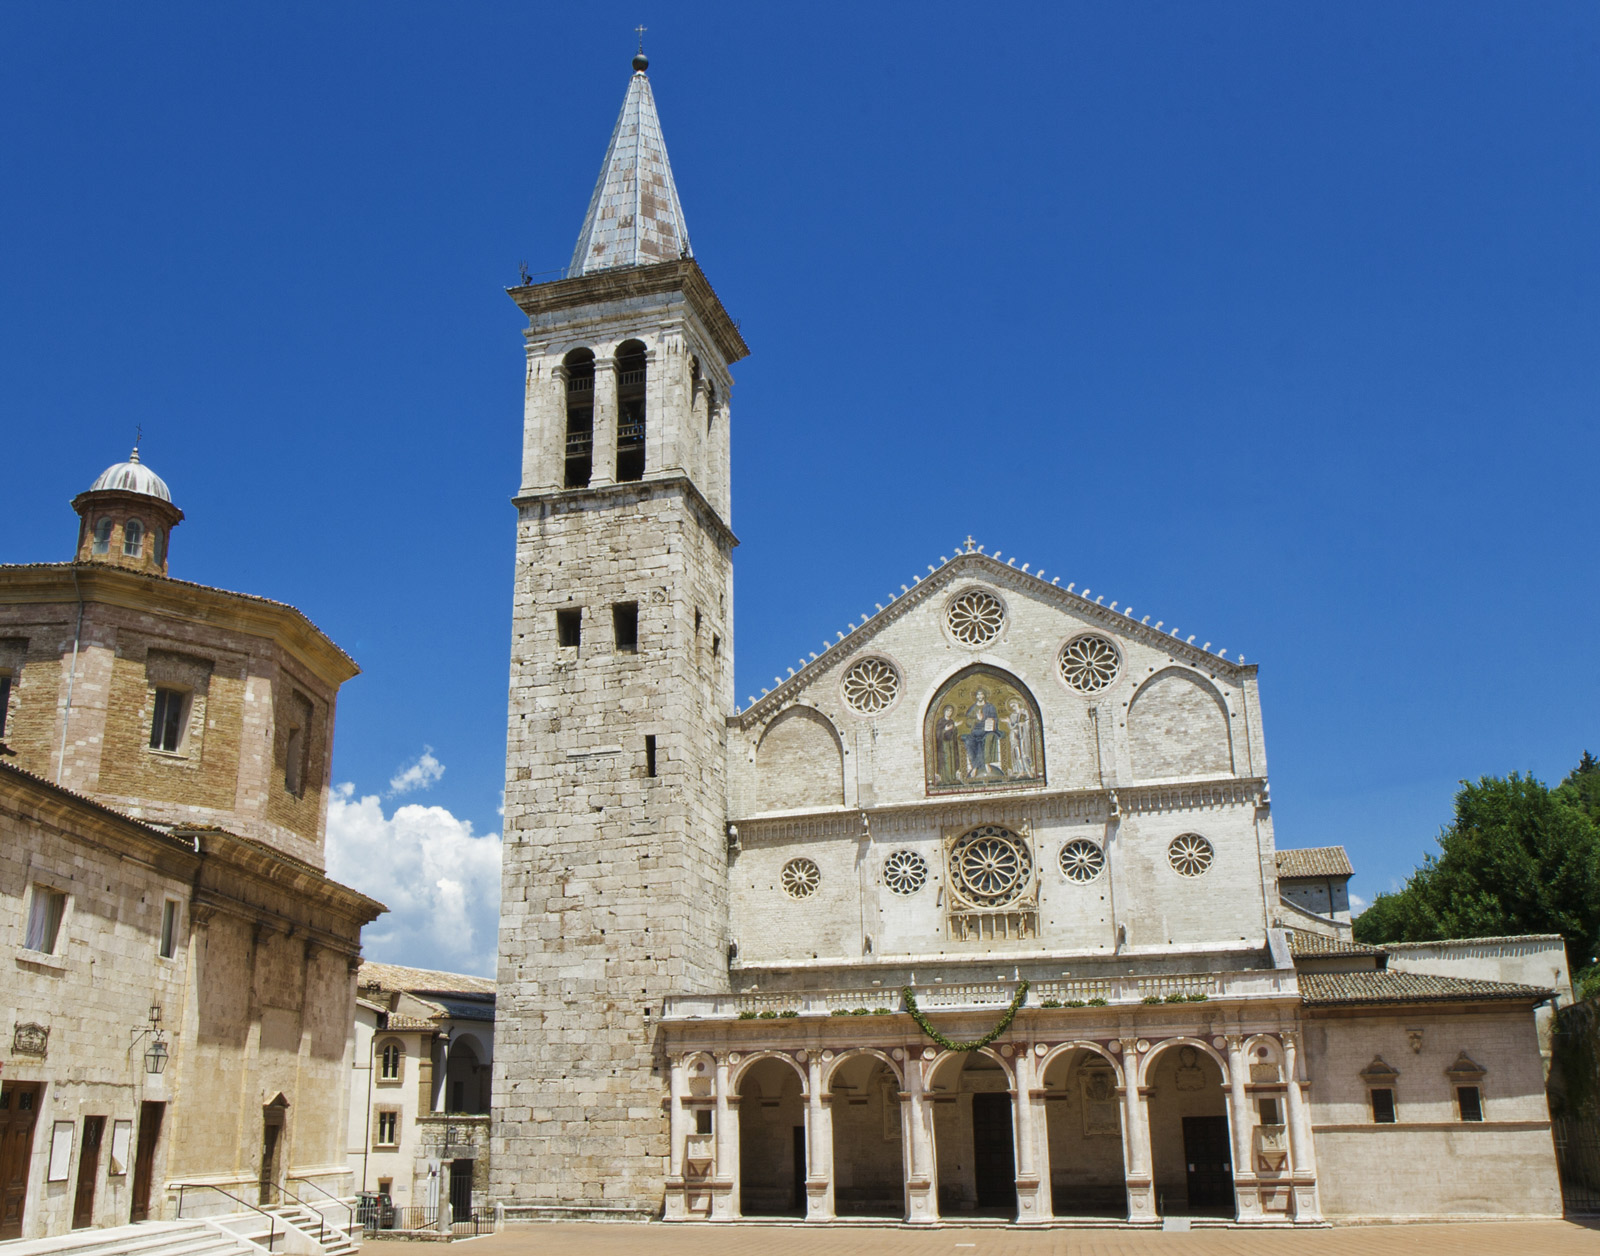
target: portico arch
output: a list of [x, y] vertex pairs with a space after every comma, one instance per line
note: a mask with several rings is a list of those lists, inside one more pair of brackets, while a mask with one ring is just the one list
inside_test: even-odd
[[948, 1219], [969, 1215], [1015, 1219], [1017, 1211], [1016, 1168], [1018, 1150], [1014, 1097], [1014, 1075], [1010, 1062], [990, 1047], [967, 1053], [947, 1052], [934, 1061], [929, 1071], [929, 1099], [932, 1103], [939, 1216]]
[[864, 1049], [846, 1052], [830, 1063], [826, 1093], [831, 1115], [832, 1137], [833, 1211], [837, 1216], [867, 1216], [902, 1219], [906, 1216], [905, 1179], [906, 1152], [900, 1096], [902, 1075], [886, 1054], [878, 1050]]
[[1140, 1070], [1146, 1094], [1153, 1177], [1158, 1209], [1163, 1215], [1231, 1217], [1235, 1215], [1232, 1138], [1228, 1106], [1228, 1072], [1226, 1062], [1206, 1043], [1195, 1038], [1177, 1037], [1162, 1042], [1143, 1059]]
[[807, 1139], [806, 1075], [790, 1055], [766, 1051], [740, 1061], [730, 1083], [738, 1102], [739, 1215], [746, 1216], [801, 1216], [806, 1210]]
[[1122, 1071], [1116, 1060], [1096, 1043], [1074, 1042], [1053, 1048], [1041, 1060], [1040, 1076], [1049, 1153], [1051, 1210], [1055, 1217], [1093, 1217], [1111, 1220], [1124, 1218], [1128, 1212], [1122, 1114]]

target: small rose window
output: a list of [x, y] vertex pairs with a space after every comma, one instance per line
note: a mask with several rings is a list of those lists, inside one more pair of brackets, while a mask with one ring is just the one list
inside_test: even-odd
[[897, 696], [900, 683], [898, 673], [892, 665], [882, 659], [868, 658], [855, 663], [845, 673], [842, 683], [845, 699], [850, 708], [860, 714], [874, 714], [888, 707]]
[[982, 589], [973, 589], [962, 594], [950, 603], [946, 613], [947, 623], [951, 635], [962, 644], [973, 647], [986, 645], [997, 638], [1004, 621], [1004, 608], [996, 597]]
[[1062, 648], [1059, 658], [1059, 667], [1063, 679], [1070, 688], [1080, 693], [1091, 694], [1105, 689], [1115, 680], [1120, 670], [1121, 660], [1116, 648], [1106, 638], [1093, 634], [1077, 637]]
[[1212, 864], [1214, 856], [1213, 848], [1208, 840], [1198, 834], [1182, 834], [1170, 843], [1168, 850], [1169, 864], [1181, 875], [1188, 877], [1198, 877], [1204, 874]]
[[884, 866], [884, 880], [889, 889], [897, 895], [908, 896], [917, 892], [926, 884], [929, 866], [921, 855], [911, 850], [896, 850], [887, 856]]
[[780, 878], [783, 889], [793, 899], [805, 899], [815, 893], [820, 883], [820, 871], [816, 863], [808, 858], [795, 858], [786, 863], [782, 869]]
[[1092, 841], [1078, 839], [1066, 843], [1060, 851], [1059, 862], [1062, 872], [1069, 880], [1080, 883], [1087, 883], [1097, 878], [1104, 869], [1105, 861], [1102, 848]]

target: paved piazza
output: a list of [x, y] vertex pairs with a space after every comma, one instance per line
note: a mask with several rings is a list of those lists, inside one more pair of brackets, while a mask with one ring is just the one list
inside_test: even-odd
[[1185, 1233], [1103, 1229], [1057, 1229], [1034, 1231], [1003, 1227], [920, 1229], [834, 1225], [821, 1230], [800, 1225], [682, 1225], [603, 1223], [555, 1223], [512, 1226], [500, 1234], [471, 1240], [471, 1256], [715, 1256], [940, 1256], [1245, 1256], [1464, 1256], [1468, 1254], [1537, 1253], [1542, 1256], [1600, 1253], [1600, 1228], [1569, 1221], [1346, 1226], [1319, 1230], [1267, 1230], [1203, 1229]]

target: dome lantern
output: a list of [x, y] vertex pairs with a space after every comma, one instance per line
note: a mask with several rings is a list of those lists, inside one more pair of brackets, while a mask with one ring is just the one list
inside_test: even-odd
[[167, 484], [142, 461], [136, 444], [127, 461], [114, 464], [100, 474], [90, 488], [73, 499], [72, 506], [81, 517], [76, 562], [108, 565], [166, 576], [170, 530], [184, 519], [183, 512], [174, 505]]

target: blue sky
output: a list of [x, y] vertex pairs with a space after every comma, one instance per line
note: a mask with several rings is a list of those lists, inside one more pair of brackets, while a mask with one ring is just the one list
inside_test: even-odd
[[[364, 666], [341, 698], [335, 770], [375, 852], [406, 811], [420, 870], [443, 826], [477, 866], [499, 827], [521, 381], [519, 315], [502, 291], [518, 273], [565, 266], [626, 84], [635, 23], [647, 24], [653, 83], [696, 254], [753, 348], [733, 394], [738, 672], [741, 699], [969, 534], [1259, 662], [1279, 844], [1349, 846], [1363, 898], [1401, 878], [1430, 846], [1459, 779], [1520, 769], [1556, 779], [1600, 740], [1592, 490], [1600, 375], [1600, 9], [1591, 4], [808, 6], [699, 5], [111, 4], [0, 6], [0, 423], [7, 455], [5, 562], [67, 558], [75, 530], [67, 501], [145, 430], [144, 453], [189, 516], [173, 539], [173, 574], [296, 603]], [[439, 908], [426, 894], [381, 943], [382, 958], [426, 959], [410, 929]]]

